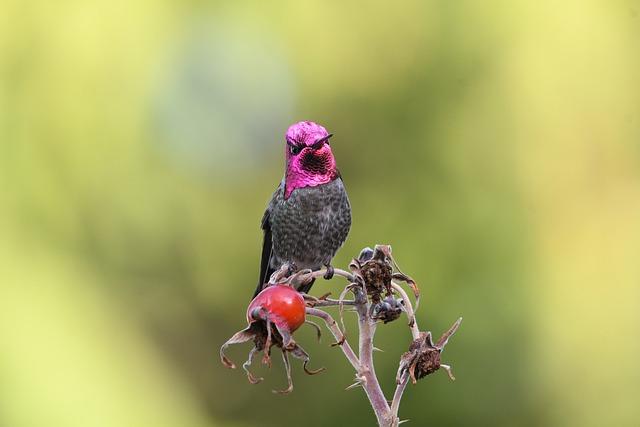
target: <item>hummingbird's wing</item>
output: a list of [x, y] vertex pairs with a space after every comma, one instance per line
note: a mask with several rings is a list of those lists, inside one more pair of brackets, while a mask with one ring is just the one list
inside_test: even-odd
[[274, 193], [274, 194], [265, 211], [261, 221], [261, 228], [264, 232], [259, 279], [253, 298], [262, 290], [264, 285], [269, 279], [275, 270], [271, 268], [270, 263], [273, 248], [272, 245], [272, 235], [270, 219], [271, 210], [276, 196], [281, 186], [279, 186]]
[[272, 235], [269, 218], [271, 210], [267, 209], [264, 214], [261, 224], [261, 227], [264, 232], [259, 279], [256, 290], [254, 293], [254, 297], [263, 289], [263, 285], [267, 282], [274, 271], [270, 266], [270, 262], [272, 249]]

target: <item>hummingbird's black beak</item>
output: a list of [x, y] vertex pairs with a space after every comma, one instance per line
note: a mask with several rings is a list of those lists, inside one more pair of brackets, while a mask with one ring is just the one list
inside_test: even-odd
[[333, 135], [334, 134], [328, 134], [328, 135], [317, 140], [314, 144], [310, 146], [312, 149], [317, 150], [321, 148]]

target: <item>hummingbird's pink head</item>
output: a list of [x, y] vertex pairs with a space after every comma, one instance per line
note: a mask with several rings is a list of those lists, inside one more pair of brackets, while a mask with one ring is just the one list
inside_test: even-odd
[[311, 121], [304, 121], [293, 124], [289, 127], [285, 135], [286, 147], [286, 158], [287, 164], [285, 178], [285, 198], [289, 197], [296, 188], [311, 187], [327, 183], [337, 178], [339, 175], [329, 142], [332, 135], [328, 133], [324, 127]]

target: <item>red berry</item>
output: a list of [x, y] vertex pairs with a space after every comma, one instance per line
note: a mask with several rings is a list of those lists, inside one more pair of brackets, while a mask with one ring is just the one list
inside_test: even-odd
[[262, 360], [263, 364], [271, 365], [270, 353], [273, 346], [279, 347], [282, 351], [289, 387], [278, 393], [289, 393], [293, 388], [290, 371], [289, 355], [302, 360], [305, 372], [310, 375], [318, 373], [324, 369], [314, 370], [308, 370], [309, 355], [294, 340], [291, 334], [305, 322], [306, 306], [302, 295], [290, 286], [282, 284], [276, 284], [268, 287], [258, 294], [250, 303], [246, 314], [249, 325], [243, 330], [239, 331], [226, 341], [220, 349], [220, 357], [223, 364], [230, 368], [235, 368], [235, 364], [225, 355], [225, 351], [230, 345], [253, 341], [254, 346], [249, 355], [249, 359], [242, 365], [251, 384], [259, 383], [262, 378], [256, 378], [248, 369], [252, 362], [254, 355], [257, 351], [263, 351], [264, 355]]
[[247, 319], [249, 323], [264, 319], [261, 309], [268, 316], [270, 321], [274, 323], [280, 328], [285, 327], [290, 334], [300, 327], [305, 321], [305, 303], [303, 297], [294, 289], [287, 285], [278, 284], [270, 286], [261, 291], [251, 302], [247, 310]]

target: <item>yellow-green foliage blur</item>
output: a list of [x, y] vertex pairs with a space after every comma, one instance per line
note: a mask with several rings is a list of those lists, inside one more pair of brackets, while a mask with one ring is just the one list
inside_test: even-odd
[[[453, 384], [442, 371], [407, 389], [400, 415], [416, 426], [639, 426], [640, 419], [640, 5], [637, 0], [439, 1], [358, 2], [342, 1], [212, 2], [189, 0], [2, 1], [0, 17], [0, 425], [10, 427], [366, 426], [376, 421], [361, 390], [344, 391], [354, 376], [339, 350], [314, 341], [314, 331], [304, 328], [296, 337], [311, 354], [313, 367], [327, 366], [325, 374], [308, 378], [294, 362], [294, 393], [284, 397], [270, 393], [286, 384], [281, 364], [255, 370], [267, 381], [252, 387], [241, 372], [224, 369], [216, 355], [221, 342], [245, 324], [244, 312], [258, 276], [261, 214], [283, 171], [283, 134], [290, 123], [304, 119], [319, 121], [335, 134], [332, 145], [351, 198], [354, 222], [349, 239], [334, 261], [342, 267], [365, 246], [389, 242], [403, 270], [416, 278], [424, 293], [418, 322], [438, 335], [460, 315], [465, 320], [443, 356], [457, 375]], [[391, 392], [398, 360], [411, 339], [403, 321], [378, 328], [376, 366], [384, 388]], [[339, 292], [341, 281], [318, 281], [314, 293]], [[245, 360], [248, 345], [229, 352], [236, 361]]]

